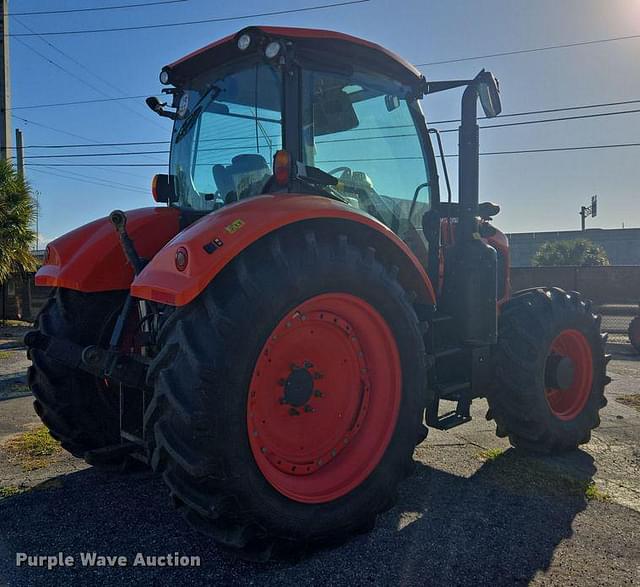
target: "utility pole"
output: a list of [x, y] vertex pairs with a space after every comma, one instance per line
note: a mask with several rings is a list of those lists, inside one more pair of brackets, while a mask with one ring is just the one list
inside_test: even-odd
[[582, 206], [579, 214], [581, 218], [581, 231], [585, 232], [586, 228], [586, 219], [588, 216], [595, 217], [597, 216], [597, 195], [593, 195], [591, 199], [591, 207]]
[[11, 95], [9, 47], [9, 26], [8, 11], [9, 0], [2, 0], [2, 14], [0, 14], [0, 55], [2, 63], [0, 65], [0, 157], [10, 161], [12, 153], [11, 150]]
[[16, 128], [15, 132], [16, 142], [16, 164], [17, 172], [20, 177], [24, 179], [25, 175], [24, 168], [24, 157], [23, 134], [20, 129]]

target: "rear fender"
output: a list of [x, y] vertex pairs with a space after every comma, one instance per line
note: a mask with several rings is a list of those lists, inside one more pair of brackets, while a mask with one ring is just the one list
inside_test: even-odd
[[[36, 274], [35, 281], [36, 285], [66, 288], [84, 292], [92, 292], [129, 289], [134, 273], [123, 252], [118, 235], [107, 216], [78, 228], [49, 243], [45, 263]], [[180, 211], [174, 208], [154, 207], [134, 210], [127, 212], [127, 229], [141, 258], [151, 259], [179, 230]]]
[[[389, 261], [399, 267], [403, 282], [415, 292], [423, 303], [431, 305], [435, 304], [435, 296], [429, 279], [423, 267], [403, 241], [383, 224], [366, 214], [349, 206], [325, 197], [293, 194], [276, 194], [259, 196], [228, 205], [198, 221], [182, 232], [166, 245], [134, 280], [130, 292], [136, 297], [174, 306], [183, 306], [191, 301], [202, 292], [216, 275], [242, 251], [266, 235], [288, 225], [299, 222], [329, 220], [355, 222], [361, 234], [363, 228], [368, 232], [367, 242], [379, 249], [384, 248]], [[188, 264], [182, 272], [177, 269], [175, 261], [177, 251], [181, 248], [188, 254]]]

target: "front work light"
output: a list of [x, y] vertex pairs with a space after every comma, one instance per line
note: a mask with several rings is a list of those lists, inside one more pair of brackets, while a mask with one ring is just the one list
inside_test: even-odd
[[244, 51], [249, 48], [249, 47], [251, 43], [251, 36], [245, 33], [241, 35], [238, 39], [237, 44], [238, 48], [242, 51]]
[[280, 43], [276, 41], [271, 41], [273, 42], [268, 43], [265, 49], [265, 55], [268, 59], [272, 59], [276, 57], [279, 53], [281, 49]]
[[161, 84], [165, 85], [169, 84], [169, 72], [166, 70], [162, 70], [159, 77], [160, 79]]

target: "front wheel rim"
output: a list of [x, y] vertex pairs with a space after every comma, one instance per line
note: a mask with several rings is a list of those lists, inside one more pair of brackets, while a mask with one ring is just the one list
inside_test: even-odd
[[573, 365], [574, 371], [573, 379], [568, 389], [560, 389], [549, 386], [545, 387], [545, 396], [551, 412], [559, 419], [567, 421], [575, 419], [582, 411], [589, 398], [593, 381], [593, 353], [588, 340], [582, 332], [574, 329], [567, 329], [562, 331], [556, 336], [551, 345], [549, 356], [553, 354], [570, 359]]
[[325, 503], [345, 495], [360, 485], [379, 464], [395, 430], [401, 399], [401, 368], [399, 352], [391, 330], [380, 313], [361, 298], [343, 292], [315, 296], [298, 305], [284, 317], [270, 334], [261, 351], [253, 371], [247, 405], [247, 421], [250, 444], [256, 463], [267, 481], [280, 493], [293, 500], [305, 503]]

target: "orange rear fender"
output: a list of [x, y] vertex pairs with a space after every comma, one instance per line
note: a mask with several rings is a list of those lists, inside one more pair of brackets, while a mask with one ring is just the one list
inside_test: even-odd
[[[383, 224], [366, 214], [349, 206], [325, 197], [293, 194], [261, 195], [229, 205], [204, 217], [179, 234], [162, 248], [154, 258], [134, 280], [130, 292], [136, 297], [169, 305], [180, 306], [187, 304], [202, 292], [216, 275], [241, 252], [262, 237], [280, 228], [294, 223], [319, 219], [334, 219], [352, 221], [371, 231], [378, 241], [387, 241], [393, 251], [393, 259], [421, 300], [429, 304], [435, 304], [435, 294], [425, 270], [404, 242]], [[189, 260], [182, 272], [176, 268], [176, 254], [180, 250], [182, 259], [185, 251]]]

